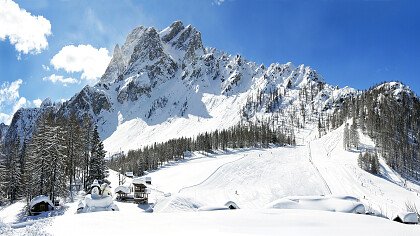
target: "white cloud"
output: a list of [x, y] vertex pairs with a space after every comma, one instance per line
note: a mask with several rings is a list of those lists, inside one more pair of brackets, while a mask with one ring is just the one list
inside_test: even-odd
[[34, 105], [34, 106], [39, 108], [41, 106], [42, 102], [42, 100], [38, 98], [38, 99], [33, 100], [32, 102]]
[[[22, 85], [23, 81], [19, 79], [11, 83], [5, 82], [1, 85], [0, 90], [0, 121], [1, 123], [10, 124], [11, 121], [13, 117], [13, 114], [18, 110], [23, 107], [27, 107], [31, 106], [31, 102], [26, 99], [25, 97], [21, 97], [19, 93], [20, 86]], [[5, 113], [4, 108], [9, 107], [13, 108], [11, 109], [9, 114]]]
[[18, 4], [10, 0], [0, 0], [0, 40], [6, 40], [7, 37], [12, 45], [14, 45], [16, 50], [20, 53], [27, 54], [29, 53], [36, 54], [47, 48], [48, 45], [47, 36], [51, 35], [51, 25], [49, 21], [42, 16], [34, 16], [25, 10], [20, 8]]
[[56, 70], [63, 69], [69, 73], [78, 72], [82, 72], [81, 79], [96, 81], [99, 77], [103, 75], [111, 59], [108, 50], [105, 48], [101, 48], [97, 49], [89, 45], [80, 45], [76, 46], [72, 45], [69, 45], [64, 47], [52, 58], [50, 62]]
[[69, 77], [68, 78], [64, 78], [64, 76], [53, 74], [51, 75], [43, 78], [43, 81], [50, 81], [54, 83], [61, 83], [65, 86], [67, 86], [69, 84], [74, 84], [80, 82], [77, 79]]
[[12, 114], [13, 114], [20, 109], [20, 108], [29, 106], [30, 104], [31, 103], [27, 101], [25, 97], [20, 97], [17, 101], [13, 106]]
[[10, 102], [14, 101], [19, 98], [19, 89], [21, 85], [24, 82], [20, 79], [15, 81], [10, 84], [7, 82], [3, 83], [0, 88], [0, 107], [6, 103], [10, 103]]

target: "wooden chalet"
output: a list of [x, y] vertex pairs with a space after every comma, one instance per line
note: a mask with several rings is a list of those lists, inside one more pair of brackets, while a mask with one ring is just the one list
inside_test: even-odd
[[149, 185], [151, 185], [151, 178], [149, 177], [141, 177], [133, 179], [132, 185], [133, 183], [133, 190], [134, 202], [139, 203], [148, 203], [148, 197], [150, 193], [150, 191], [148, 188]]

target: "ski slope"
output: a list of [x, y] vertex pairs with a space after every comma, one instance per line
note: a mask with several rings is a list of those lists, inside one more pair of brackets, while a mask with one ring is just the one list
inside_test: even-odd
[[[64, 214], [37, 221], [27, 222], [18, 221], [24, 206], [21, 201], [0, 210], [0, 232], [6, 235], [48, 234], [59, 235], [74, 235], [135, 234], [141, 226], [141, 233], [156, 235], [174, 234], [179, 235], [305, 235], [309, 234], [314, 235], [420, 235], [420, 225], [404, 225], [380, 217], [354, 214], [345, 212], [361, 212], [361, 202], [368, 211], [391, 218], [400, 212], [406, 210], [405, 203], [410, 202], [420, 207], [419, 186], [404, 180], [394, 172], [381, 160], [381, 175], [375, 176], [360, 169], [357, 165], [358, 152], [346, 152], [342, 146], [343, 126], [319, 139], [315, 137], [316, 132], [309, 129], [300, 133], [301, 144], [295, 147], [273, 147], [266, 149], [243, 149], [204, 155], [198, 152], [183, 161], [169, 163], [158, 170], [148, 174], [152, 179], [150, 201], [154, 206], [154, 213], [148, 213], [149, 206], [117, 202], [120, 212], [101, 212], [76, 214], [77, 202], [67, 204]], [[361, 134], [361, 147], [367, 149], [374, 147], [373, 141]], [[113, 188], [118, 187], [118, 173], [111, 170], [108, 178]], [[241, 209], [237, 210], [221, 210], [227, 201], [234, 201]], [[126, 178], [125, 186], [130, 186], [132, 179]]]
[[243, 154], [243, 157], [227, 164], [218, 169], [210, 176], [202, 182], [197, 185], [181, 189], [181, 194], [195, 198], [212, 205], [222, 205], [229, 201], [233, 201], [238, 204], [241, 208], [261, 208], [270, 202], [286, 196], [294, 195], [324, 195], [329, 192], [324, 186], [322, 180], [318, 174], [309, 163], [305, 147], [301, 147], [291, 148], [285, 147], [283, 148], [275, 148], [267, 150], [254, 150]]

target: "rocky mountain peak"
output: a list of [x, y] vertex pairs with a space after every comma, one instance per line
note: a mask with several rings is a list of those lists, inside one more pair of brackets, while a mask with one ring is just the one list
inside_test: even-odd
[[125, 68], [125, 65], [122, 51], [118, 44], [117, 44], [114, 49], [112, 58], [104, 74], [101, 78], [101, 83], [111, 83], [120, 76], [123, 72]]
[[182, 22], [180, 21], [175, 21], [168, 27], [163, 30], [159, 33], [161, 36], [163, 42], [167, 43], [172, 40], [176, 36], [185, 28]]

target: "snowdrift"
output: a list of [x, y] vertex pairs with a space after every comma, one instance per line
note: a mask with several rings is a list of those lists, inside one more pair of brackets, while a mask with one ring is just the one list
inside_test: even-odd
[[292, 197], [287, 197], [280, 199], [268, 204], [267, 208], [284, 209], [295, 209], [316, 210], [336, 212], [350, 213], [365, 214], [366, 210], [364, 205], [356, 198], [349, 196], [294, 196]]
[[181, 195], [175, 195], [170, 197], [162, 199], [155, 204], [154, 208], [154, 212], [179, 212], [198, 211], [200, 208], [205, 206], [205, 204], [193, 198]]

